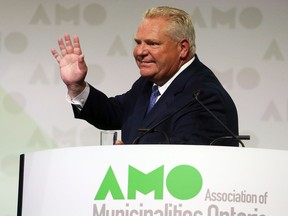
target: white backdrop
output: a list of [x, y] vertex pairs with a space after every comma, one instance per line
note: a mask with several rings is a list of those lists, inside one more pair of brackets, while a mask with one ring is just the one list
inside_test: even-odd
[[288, 150], [287, 137], [288, 106], [287, 91], [288, 28], [286, 22], [288, 18], [288, 0], [257, 0], [251, 1], [215, 0], [172, 0], [143, 1], [137, 0], [52, 0], [48, 1], [32, 0], [0, 0], [0, 149], [0, 204], [1, 214], [6, 216], [15, 215], [17, 195], [19, 154], [44, 149], [85, 145], [99, 145], [99, 131], [84, 121], [73, 119], [71, 107], [65, 100], [66, 88], [60, 79], [56, 62], [50, 53], [50, 48], [57, 47], [57, 39], [66, 32], [79, 35], [89, 68], [88, 81], [95, 86], [109, 95], [126, 92], [139, 74], [132, 55], [134, 34], [143, 13], [149, 7], [163, 5], [175, 6], [183, 9], [193, 16], [196, 34], [197, 53], [201, 61], [214, 71], [232, 97], [238, 109], [240, 133], [251, 135], [251, 140], [245, 142], [247, 147], [278, 149]]

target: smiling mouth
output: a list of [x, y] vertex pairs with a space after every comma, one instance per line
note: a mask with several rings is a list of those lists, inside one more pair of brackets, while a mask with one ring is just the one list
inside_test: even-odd
[[153, 61], [142, 61], [140, 60], [138, 61], [141, 66], [143, 66], [150, 65], [154, 63]]

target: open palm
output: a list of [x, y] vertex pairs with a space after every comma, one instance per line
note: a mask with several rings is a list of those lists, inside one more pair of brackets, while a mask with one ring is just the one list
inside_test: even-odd
[[60, 69], [61, 77], [63, 81], [68, 87], [68, 92], [73, 93], [69, 96], [76, 96], [84, 89], [85, 85], [85, 78], [87, 74], [87, 66], [84, 60], [84, 56], [82, 53], [78, 36], [73, 36], [73, 45], [69, 34], [65, 34], [64, 36], [65, 44], [62, 38], [58, 38], [58, 43], [61, 54], [60, 54], [54, 49], [51, 50], [52, 54], [58, 62]]

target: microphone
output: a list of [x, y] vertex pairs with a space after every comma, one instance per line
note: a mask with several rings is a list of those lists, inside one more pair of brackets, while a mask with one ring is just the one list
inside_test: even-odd
[[[149, 133], [153, 133], [156, 132], [161, 134], [165, 139], [168, 144], [170, 144], [170, 140], [167, 134], [168, 133], [163, 132], [165, 131], [156, 130], [154, 126], [151, 131], [151, 127], [150, 129], [142, 128], [138, 129], [138, 132], [142, 133], [139, 138], [137, 143], [139, 142], [140, 138], [142, 138], [145, 134]], [[137, 144], [135, 143], [134, 143], [137, 138], [133, 141], [132, 145], [133, 144]]]
[[240, 135], [238, 136], [233, 133], [219, 118], [215, 115], [214, 114], [211, 110], [207, 109], [209, 108], [203, 104], [198, 98], [200, 91], [199, 91], [195, 93], [194, 92], [194, 97], [197, 102], [219, 123], [230, 135], [231, 136], [225, 136], [214, 139], [210, 144], [211, 145], [215, 144], [217, 142], [222, 139], [235, 139], [240, 143], [242, 147], [245, 147], [244, 142], [243, 144], [242, 139], [245, 140], [250, 140], [250, 136], [248, 135]]
[[[163, 119], [150, 128], [145, 129], [139, 129], [138, 131], [143, 133], [136, 137], [132, 143], [133, 144], [138, 144], [141, 138], [145, 136], [146, 134], [156, 132], [161, 133], [165, 138], [168, 143], [170, 143], [169, 137], [168, 137], [166, 133], [162, 131], [156, 130], [155, 129], [164, 122], [168, 120], [175, 115], [191, 105], [195, 100], [191, 100], [191, 101], [184, 105], [174, 112], [167, 116]], [[196, 90], [193, 95], [198, 94], [199, 94], [200, 90]], [[195, 99], [195, 97], [193, 98]]]

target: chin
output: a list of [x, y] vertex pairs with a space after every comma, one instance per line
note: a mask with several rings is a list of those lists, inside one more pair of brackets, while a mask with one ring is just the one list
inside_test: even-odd
[[148, 78], [153, 77], [154, 73], [150, 71], [144, 70], [140, 70], [140, 75], [143, 77]]

